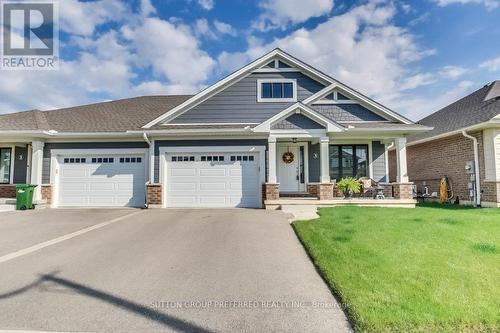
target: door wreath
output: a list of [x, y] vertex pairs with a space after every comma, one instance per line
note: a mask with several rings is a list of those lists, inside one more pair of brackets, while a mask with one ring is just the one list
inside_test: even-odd
[[289, 164], [293, 162], [294, 160], [294, 154], [290, 152], [285, 152], [282, 157], [283, 162], [287, 164]]

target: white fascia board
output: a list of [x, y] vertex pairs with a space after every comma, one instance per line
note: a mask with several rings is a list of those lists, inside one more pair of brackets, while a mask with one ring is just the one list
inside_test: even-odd
[[299, 113], [313, 120], [326, 127], [327, 132], [339, 132], [344, 131], [344, 127], [334, 122], [319, 114], [313, 110], [309, 107], [299, 102], [292, 105], [254, 128], [253, 132], [259, 133], [271, 131], [271, 126], [275, 123], [285, 118], [294, 113]]
[[406, 124], [413, 124], [413, 122], [408, 119], [385, 107], [340, 82], [335, 82], [316, 93], [305, 99], [302, 103], [309, 105], [313, 104], [333, 91], [338, 90], [348, 96], [352, 98], [362, 104], [368, 107], [369, 110], [383, 117], [389, 117], [395, 120], [400, 121]]

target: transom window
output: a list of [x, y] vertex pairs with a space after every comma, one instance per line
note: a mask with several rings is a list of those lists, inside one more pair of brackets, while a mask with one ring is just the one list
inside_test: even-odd
[[333, 179], [339, 180], [344, 177], [353, 177], [357, 178], [366, 177], [368, 174], [368, 145], [330, 145], [329, 155], [330, 161], [330, 177]]
[[296, 101], [296, 80], [290, 79], [271, 79], [267, 80], [258, 80], [258, 102], [292, 102]]
[[100, 164], [103, 163], [114, 163], [114, 158], [110, 157], [96, 157], [91, 159], [91, 163], [95, 164], [96, 163]]
[[252, 155], [232, 155], [230, 158], [231, 161], [242, 161], [246, 162], [247, 161], [251, 162], [254, 161], [254, 156]]
[[191, 162], [195, 161], [195, 156], [172, 156], [171, 159], [172, 162]]
[[10, 183], [11, 169], [12, 149], [10, 148], [0, 148], [0, 184], [6, 184]]
[[120, 163], [142, 163], [142, 158], [140, 157], [120, 157], [119, 160]]
[[224, 161], [224, 156], [219, 156], [217, 155], [213, 156], [209, 155], [207, 156], [203, 155], [205, 156], [201, 156], [201, 161]]
[[72, 157], [70, 158], [64, 158], [64, 164], [82, 164], [86, 163], [86, 158], [80, 158]]

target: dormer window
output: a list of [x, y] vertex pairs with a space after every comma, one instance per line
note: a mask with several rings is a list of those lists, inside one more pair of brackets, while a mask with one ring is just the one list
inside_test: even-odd
[[257, 81], [258, 102], [297, 102], [297, 95], [296, 80], [292, 79], [262, 79]]

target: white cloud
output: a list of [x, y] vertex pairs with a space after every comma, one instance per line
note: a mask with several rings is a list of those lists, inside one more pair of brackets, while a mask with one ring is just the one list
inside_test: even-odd
[[460, 66], [455, 66], [450, 65], [443, 67], [439, 72], [440, 75], [446, 78], [453, 79], [455, 79], [463, 75], [468, 72], [468, 70]]
[[482, 69], [486, 69], [490, 71], [500, 71], [500, 57], [498, 57], [481, 63], [479, 67]]
[[307, 21], [310, 18], [323, 16], [329, 14], [333, 8], [334, 0], [311, 0], [307, 1], [301, 0], [263, 0], [258, 4], [263, 10], [263, 12], [253, 25], [256, 29], [264, 31], [272, 29], [281, 28], [283, 29], [290, 24], [295, 24]]
[[[73, 32], [70, 26], [66, 26], [70, 41], [61, 47], [71, 47], [79, 54], [71, 60], [61, 60], [60, 69], [55, 71], [5, 71], [0, 76], [0, 113], [17, 111], [36, 108], [44, 110], [130, 96], [148, 94], [172, 94], [191, 93], [205, 87], [207, 79], [214, 69], [215, 62], [201, 47], [191, 28], [179, 22], [168, 22], [156, 17], [149, 17], [155, 13], [155, 9], [148, 0], [143, 0], [136, 14], [131, 9], [124, 7], [119, 29], [111, 28], [99, 35], [94, 32], [95, 27], [108, 19], [103, 16], [97, 21], [91, 18], [92, 24]], [[72, 8], [71, 17], [81, 18], [86, 15], [88, 8], [84, 5], [78, 4]], [[102, 0], [102, 5], [108, 8], [113, 1]]]
[[60, 2], [60, 25], [61, 29], [71, 34], [89, 36], [93, 34], [97, 26], [98, 26], [107, 22], [123, 20], [128, 13], [128, 9], [124, 4], [117, 0], [103, 0], [92, 2], [80, 2], [76, 0], [65, 0]]
[[198, 0], [198, 4], [204, 9], [206, 10], [210, 10], [214, 8], [215, 5], [214, 0]]
[[470, 81], [465, 80], [459, 82], [456, 86], [451, 89], [444, 91], [444, 93], [432, 94], [426, 94], [422, 96], [415, 95], [413, 96], [406, 96], [406, 98], [400, 98], [393, 102], [393, 107], [397, 110], [404, 111], [405, 116], [413, 120], [419, 120], [433, 113], [463, 97], [470, 93], [473, 89], [474, 83]]
[[214, 20], [214, 25], [217, 31], [222, 34], [226, 34], [235, 37], [237, 34], [236, 30], [229, 24], [218, 20]]
[[431, 84], [437, 81], [434, 75], [430, 73], [419, 73], [408, 77], [402, 81], [401, 85], [399, 86], [399, 90], [402, 91], [415, 89], [419, 87]]
[[217, 36], [212, 29], [209, 24], [207, 19], [203, 18], [201, 19], [197, 19], [195, 22], [194, 28], [195, 32], [197, 35], [204, 36], [210, 39], [217, 39]]
[[206, 81], [215, 64], [213, 60], [207, 53], [200, 49], [199, 42], [191, 32], [190, 28], [182, 24], [176, 24], [162, 20], [158, 18], [146, 18], [140, 26], [134, 27], [127, 26], [122, 29], [124, 37], [131, 42], [131, 46], [140, 60], [151, 66], [155, 74], [166, 79], [172, 84], [178, 85], [180, 84], [192, 87], [190, 92], [196, 90], [199, 84]]
[[500, 1], [496, 0], [434, 0], [439, 6], [443, 7], [454, 4], [480, 4], [485, 6], [488, 10], [492, 10], [497, 8], [500, 4]]

